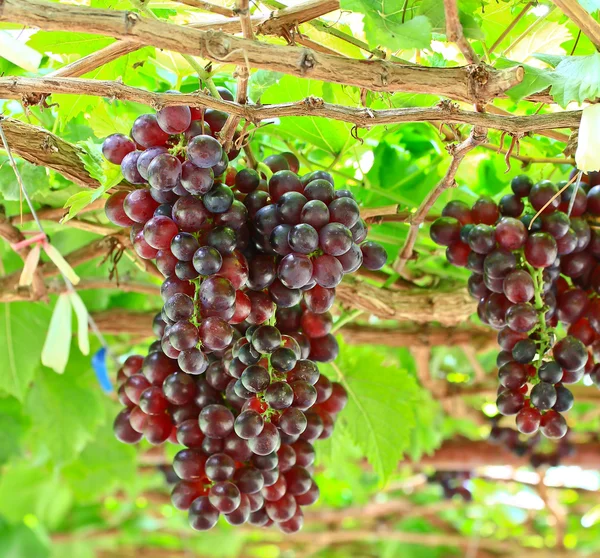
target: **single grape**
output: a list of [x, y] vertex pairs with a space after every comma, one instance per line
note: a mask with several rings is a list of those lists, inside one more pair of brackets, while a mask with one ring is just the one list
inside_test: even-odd
[[234, 423], [234, 417], [230, 410], [225, 406], [212, 404], [205, 407], [202, 410], [199, 417], [199, 423], [201, 431], [207, 436], [211, 438], [224, 438], [233, 431]]
[[114, 134], [107, 137], [102, 144], [102, 152], [105, 158], [110, 162], [116, 165], [120, 165], [125, 156], [136, 149], [134, 142], [129, 138], [122, 134]]
[[198, 135], [191, 140], [187, 147], [187, 157], [189, 161], [200, 168], [207, 169], [213, 167], [221, 161], [223, 151], [219, 142], [211, 136], [205, 135]]
[[542, 381], [534, 386], [531, 392], [531, 404], [540, 410], [547, 410], [552, 408], [555, 404], [557, 400], [557, 394], [553, 385]]
[[158, 124], [156, 116], [151, 114], [144, 114], [137, 118], [134, 123], [131, 132], [131, 136], [136, 143], [144, 148], [147, 148], [157, 146], [164, 146], [169, 138], [169, 134], [162, 130]]
[[517, 413], [516, 420], [516, 425], [519, 432], [529, 435], [537, 432], [539, 428], [541, 420], [541, 415], [538, 410], [530, 407], [524, 407]]

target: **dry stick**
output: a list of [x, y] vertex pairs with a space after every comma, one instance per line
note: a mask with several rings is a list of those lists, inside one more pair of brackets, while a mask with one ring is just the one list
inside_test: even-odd
[[501, 34], [498, 38], [492, 45], [488, 51], [488, 54], [491, 54], [502, 42], [506, 37], [519, 22], [527, 13], [531, 7], [535, 5], [535, 2], [528, 2], [519, 13]]
[[263, 2], [268, 5], [271, 4], [277, 7], [277, 11], [273, 12], [265, 22], [259, 25], [256, 33], [263, 34], [279, 34], [284, 29], [289, 28], [310, 22], [315, 19], [330, 12], [338, 10], [340, 6], [339, 0], [311, 0], [288, 7], [278, 2]]
[[431, 93], [469, 102], [487, 102], [523, 80], [524, 73], [522, 66], [500, 70], [481, 66], [475, 77], [470, 67], [454, 68], [430, 68], [401, 65], [382, 60], [359, 60], [319, 53], [303, 48], [261, 43], [219, 32], [198, 30], [190, 27], [155, 21], [124, 11], [95, 9], [83, 6], [42, 2], [38, 0], [4, 0], [0, 14], [0, 21], [18, 23], [47, 30], [82, 32], [138, 41], [142, 45], [149, 45], [195, 56], [201, 56], [217, 62], [239, 65], [247, 63], [251, 66], [308, 78], [361, 87], [376, 91], [406, 91], [418, 93]]
[[79, 78], [49, 78], [5, 77], [0, 79], [0, 98], [27, 100], [28, 96], [47, 93], [56, 93], [95, 96], [138, 102], [156, 108], [171, 105], [184, 104], [200, 108], [207, 107], [234, 114], [248, 121], [253, 122], [289, 116], [317, 116], [352, 123], [360, 127], [371, 127], [377, 125], [424, 121], [471, 124], [517, 134], [531, 131], [550, 130], [557, 128], [578, 128], [581, 120], [581, 111], [571, 111], [525, 116], [508, 116], [460, 110], [447, 101], [436, 107], [426, 108], [413, 107], [407, 108], [375, 110], [364, 108], [356, 108], [326, 103], [319, 99], [311, 97], [301, 101], [265, 106], [242, 105], [198, 92], [186, 94], [154, 93], [113, 81], [104, 81]]
[[[127, 40], [122, 40], [111, 44], [70, 64], [52, 72], [47, 76], [58, 77], [78, 77], [134, 51], [138, 50], [142, 47], [137, 41]], [[252, 24], [258, 26], [271, 22], [268, 26], [261, 29], [261, 33], [277, 35], [282, 31], [274, 25], [275, 20], [283, 26], [291, 15], [285, 10], [280, 10], [268, 18], [258, 17]], [[229, 30], [236, 33], [239, 29], [239, 19], [231, 16], [231, 23], [227, 20], [204, 22], [197, 24], [191, 24], [192, 27], [204, 29]], [[199, 2], [204, 6], [196, 6], [223, 15], [234, 14], [233, 10], [210, 4], [206, 2]], [[314, 8], [305, 8], [307, 13], [302, 16], [298, 11], [296, 6], [292, 17], [299, 17], [301, 22], [314, 12]], [[324, 48], [311, 41], [305, 41], [306, 46], [313, 48]], [[318, 15], [326, 13], [324, 6]], [[329, 54], [337, 54], [330, 50]]]
[[[305, 22], [317, 31], [333, 36], [356, 47], [369, 53], [378, 58], [387, 58], [392, 61], [410, 65], [414, 65], [413, 63], [395, 56], [391, 56], [387, 57], [387, 53], [379, 48], [370, 48], [368, 44], [353, 36], [344, 32], [329, 24], [319, 19], [312, 19], [303, 21], [299, 19], [293, 23], [297, 26]], [[279, 9], [277, 13], [292, 9], [276, 0], [262, 0], [262, 3], [269, 7], [273, 7]], [[297, 43], [316, 49], [323, 48], [323, 45], [318, 45], [305, 37], [296, 35], [294, 38]], [[339, 2], [329, 0], [321, 2], [324, 10], [328, 7], [332, 8], [327, 11], [332, 11], [339, 8]], [[323, 15], [328, 12], [324, 11], [319, 15]], [[337, 52], [327, 49], [332, 53]], [[263, 31], [259, 27], [259, 33]], [[315, 45], [311, 47], [311, 42]]]
[[578, 26], [594, 45], [596, 49], [600, 49], [600, 24], [575, 0], [551, 0], [554, 4]]
[[[236, 102], [240, 105], [245, 105], [247, 102], [247, 90], [250, 73], [249, 68], [243, 64], [237, 66], [236, 70], [237, 76], [237, 81]], [[222, 129], [219, 134], [219, 139], [227, 152], [230, 149], [234, 135], [241, 118], [236, 115], [229, 115]], [[249, 4], [249, 0], [237, 0], [238, 7], [237, 11], [239, 15], [241, 25], [244, 38], [252, 40], [254, 36], [250, 19]]]
[[[538, 210], [529, 223], [528, 230], [532, 229], [533, 224], [539, 216], [543, 213], [545, 209], [549, 206], [575, 181], [580, 174], [578, 173], [571, 178], [559, 191], [555, 194]], [[576, 194], [572, 197], [575, 198]]]
[[[9, 161], [19, 185], [20, 191], [26, 201], [33, 218], [39, 230], [44, 236], [48, 243], [47, 236], [26, 189], [20, 173], [12, 154], [12, 153], [0, 119], [0, 138], [7, 154]], [[102, 334], [95, 323], [92, 316], [88, 313], [87, 318], [88, 326], [93, 332], [100, 343], [110, 357], [119, 365], [118, 359], [116, 357], [108, 346]], [[59, 270], [66, 288], [66, 292], [74, 295], [75, 291], [74, 287], [69, 278], [64, 274], [62, 270]], [[39, 274], [39, 265], [36, 270]], [[40, 294], [33, 290], [34, 294]]]
[[512, 158], [521, 162], [525, 165], [538, 163], [543, 164], [565, 164], [574, 165], [576, 161], [572, 158], [558, 157], [532, 157], [524, 155], [519, 155], [504, 148], [491, 144], [486, 143], [478, 147], [493, 151], [499, 154], [508, 155]]
[[456, 43], [469, 64], [479, 64], [479, 58], [473, 49], [471, 45], [464, 36], [462, 26], [459, 19], [459, 13], [457, 0], [444, 0], [444, 4], [446, 23], [446, 35], [448, 41]]
[[[569, 135], [563, 134], [559, 132], [552, 130], [547, 130], [543, 131], [537, 131], [538, 134], [541, 135], [566, 143], [569, 141]], [[512, 116], [511, 113], [493, 105], [490, 104], [486, 106], [486, 112], [491, 113], [496, 115], [507, 116]], [[542, 102], [553, 102], [552, 99], [548, 98], [548, 100]]]
[[234, 17], [234, 12], [232, 9], [217, 5], [212, 3], [205, 0], [173, 0], [179, 3], [187, 5], [192, 7], [219, 14], [228, 17]]
[[452, 145], [447, 147], [452, 156], [452, 160], [446, 174], [440, 183], [430, 192], [414, 214], [409, 218], [410, 226], [402, 251], [394, 265], [394, 271], [401, 274], [408, 260], [412, 257], [414, 245], [416, 241], [419, 228], [424, 221], [427, 214], [438, 198], [444, 191], [451, 187], [455, 186], [455, 176], [459, 166], [467, 153], [484, 142], [487, 136], [486, 131], [476, 126], [469, 137], [459, 145]]

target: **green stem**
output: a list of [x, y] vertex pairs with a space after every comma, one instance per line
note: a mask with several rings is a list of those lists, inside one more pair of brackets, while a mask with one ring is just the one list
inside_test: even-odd
[[257, 169], [256, 170], [260, 173], [264, 173], [266, 177], [267, 182], [269, 181], [273, 174], [273, 173], [267, 165], [261, 162], [260, 161], [257, 165]]
[[543, 361], [542, 359], [551, 346], [552, 340], [554, 337], [554, 329], [547, 326], [545, 315], [547, 308], [542, 297], [543, 293], [543, 269], [537, 269], [526, 263], [534, 283], [534, 305], [538, 315], [540, 339], [540, 346], [538, 354], [538, 359], [535, 364], [537, 370]]
[[341, 316], [331, 329], [330, 333], [335, 333], [344, 326], [353, 321], [364, 312], [358, 309], [351, 312], [349, 312]]

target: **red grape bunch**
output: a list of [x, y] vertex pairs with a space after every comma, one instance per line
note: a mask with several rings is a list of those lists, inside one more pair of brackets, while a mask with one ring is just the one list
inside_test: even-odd
[[[470, 207], [464, 202], [455, 200], [448, 203], [430, 228], [431, 238], [438, 244], [446, 247], [446, 257], [451, 264], [472, 271], [467, 284], [469, 292], [478, 302], [478, 315], [482, 322], [498, 330], [498, 340], [501, 350], [497, 359], [499, 388], [496, 406], [502, 415], [516, 415], [516, 426], [521, 433], [534, 434], [539, 431], [548, 438], [561, 439], [569, 430], [563, 414], [573, 407], [574, 397], [567, 385], [577, 383], [586, 373], [600, 387], [600, 345], [600, 253], [600, 235], [588, 222], [600, 214], [600, 176], [586, 176], [581, 184], [554, 183], [544, 180], [535, 184], [529, 177], [522, 175], [511, 180], [512, 194], [505, 195], [497, 205], [491, 198], [481, 197]], [[559, 340], [556, 327], [560, 321], [565, 327], [568, 334]]]
[[523, 439], [519, 432], [511, 428], [498, 426], [498, 421], [501, 415], [491, 418], [492, 426], [489, 437], [489, 442], [495, 445], [502, 446], [515, 455], [519, 457], [528, 456], [531, 466], [535, 468], [546, 466], [559, 466], [562, 459], [566, 457], [571, 456], [575, 453], [575, 447], [569, 439], [570, 431], [554, 445], [550, 451], [544, 451], [544, 446], [540, 443], [542, 439], [539, 431], [534, 434]]
[[130, 137], [116, 134], [105, 139], [102, 152], [111, 163], [120, 164], [124, 178], [136, 188], [116, 192], [106, 202], [106, 214], [111, 222], [131, 229], [131, 243], [140, 258], [153, 260], [164, 278], [161, 293], [164, 304], [153, 325], [157, 340], [150, 345], [147, 356], [129, 356], [118, 373], [119, 397], [125, 407], [114, 421], [117, 439], [134, 444], [144, 438], [155, 446], [167, 441], [184, 447], [174, 457], [173, 468], [179, 480], [172, 491], [173, 506], [188, 513], [191, 526], [198, 530], [212, 529], [221, 515], [232, 525], [278, 526], [286, 534], [300, 530], [303, 520], [302, 507], [316, 502], [320, 492], [313, 479], [314, 441], [331, 436], [336, 417], [348, 402], [344, 386], [321, 375], [316, 362], [331, 362], [340, 350], [331, 330], [335, 289], [345, 275], [363, 266], [370, 270], [382, 269], [388, 256], [379, 244], [366, 240], [367, 229], [351, 191], [335, 189], [331, 174], [321, 171], [298, 176], [299, 162], [291, 152], [265, 158], [263, 172], [230, 166], [238, 151], [225, 153], [217, 138], [228, 114], [174, 105], [139, 117], [133, 124]]
[[473, 498], [472, 493], [469, 486], [469, 482], [472, 477], [471, 471], [437, 471], [427, 478], [428, 483], [440, 485], [442, 489], [444, 498], [450, 500], [456, 496], [466, 502], [471, 502]]

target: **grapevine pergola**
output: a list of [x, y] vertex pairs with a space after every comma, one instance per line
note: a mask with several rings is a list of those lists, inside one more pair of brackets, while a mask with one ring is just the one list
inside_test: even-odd
[[[371, 326], [348, 323], [343, 326], [344, 340], [350, 344], [382, 344], [392, 347], [409, 347], [416, 363], [419, 381], [435, 396], [446, 413], [484, 424], [483, 418], [467, 403], [469, 397], [495, 396], [495, 389], [476, 360], [476, 353], [493, 347], [496, 333], [468, 322], [477, 306], [463, 287], [443, 290], [414, 284], [406, 265], [415, 259], [415, 245], [421, 226], [435, 217], [431, 211], [439, 196], [456, 185], [456, 175], [463, 160], [479, 148], [502, 150], [505, 133], [513, 139], [505, 155], [525, 163], [537, 162], [513, 149], [524, 136], [538, 135], [570, 144], [565, 156], [538, 159], [548, 163], [571, 163], [582, 110], [514, 115], [494, 105], [494, 100], [507, 98], [506, 92], [524, 81], [527, 71], [520, 65], [498, 70], [482, 61], [463, 34], [456, 0], [444, 0], [445, 36], [459, 48], [468, 65], [438, 68], [419, 65], [390, 55], [326, 23], [319, 18], [341, 8], [338, 0], [310, 0], [290, 8], [270, 0], [262, 3], [274, 10], [267, 16], [250, 16], [248, 0], [239, 0], [235, 10], [200, 0], [178, 0], [182, 4], [215, 14], [215, 20], [176, 26], [151, 16], [143, 0], [132, 2], [139, 11], [108, 10], [35, 0], [0, 0], [0, 21], [43, 30], [93, 34], [119, 39], [110, 45], [43, 76], [0, 76], [0, 99], [18, 100], [25, 107], [52, 107], [53, 94], [87, 96], [144, 104], [154, 109], [180, 104], [222, 110], [230, 115], [219, 140], [230, 146], [238, 124], [255, 129], [274, 119], [290, 117], [320, 117], [351, 124], [358, 130], [404, 123], [428, 123], [450, 129], [446, 173], [414, 211], [401, 210], [398, 204], [363, 208], [361, 215], [369, 223], [405, 223], [408, 232], [392, 268], [397, 275], [391, 283], [386, 275], [362, 270], [337, 288], [338, 300], [344, 308], [378, 318], [385, 325]], [[248, 77], [254, 68], [358, 88], [364, 93], [388, 94], [396, 92], [435, 95], [441, 99], [435, 106], [376, 109], [333, 104], [316, 97], [279, 104], [252, 104], [247, 97]], [[378, 538], [408, 544], [457, 546], [467, 552], [470, 541], [451, 532], [436, 534], [401, 533], [384, 525], [374, 533], [368, 527], [393, 514], [403, 515], [415, 510], [403, 499], [343, 511], [317, 510], [307, 516], [307, 523], [337, 526], [351, 518], [366, 522], [366, 528], [295, 535], [280, 548], [317, 548]], [[121, 83], [80, 77], [147, 45], [187, 56], [206, 88], [192, 93], [156, 93]], [[94, 190], [104, 187], [84, 164], [82, 148], [45, 129], [10, 117], [1, 117], [0, 122], [11, 153], [31, 163], [52, 169], [83, 189]], [[488, 465], [524, 466], [528, 461], [488, 443], [464, 440], [444, 443], [433, 455], [423, 457], [418, 466], [453, 471]], [[125, 250], [135, 257], [127, 231], [85, 219], [86, 214], [104, 208], [104, 198], [87, 205], [65, 225], [102, 236], [63, 256], [72, 267]], [[20, 270], [0, 276], [0, 302], [48, 301], [48, 295], [65, 292], [65, 284], [53, 280], [60, 272], [51, 262], [38, 266], [31, 287], [19, 286]], [[463, 347], [475, 370], [476, 383], [456, 389], [429, 375], [431, 349], [439, 345]], [[104, 334], [130, 334], [135, 340], [151, 336], [153, 313], [113, 309], [91, 313], [95, 322]], [[551, 0], [599, 50], [600, 24], [574, 0]], [[354, 45], [369, 55], [368, 59], [352, 59], [299, 33], [302, 23]], [[155, 296], [159, 289], [153, 283], [82, 278], [77, 290], [110, 289]], [[238, 87], [235, 101], [227, 101], [216, 95], [211, 79], [212, 65], [234, 65]], [[594, 470], [600, 467], [598, 444], [582, 437], [576, 441], [577, 453], [562, 462]], [[33, 219], [30, 214], [0, 218], [0, 236], [12, 245], [24, 240], [21, 225]], [[488, 540], [480, 542], [481, 556], [514, 555], [522, 548]], [[599, 404], [600, 391], [579, 385], [573, 391], [578, 401]], [[554, 104], [549, 89], [527, 95], [520, 103]], [[50, 208], [37, 212], [42, 221], [61, 222], [66, 210]], [[153, 467], [166, 463], [162, 453], [150, 451], [141, 457], [142, 466]], [[137, 258], [149, 276], [163, 277], [152, 262]], [[488, 143], [489, 130], [503, 132], [500, 147]], [[244, 145], [247, 164], [256, 166], [256, 159], [249, 144]], [[454, 132], [457, 124], [472, 126], [468, 137]], [[444, 507], [420, 510], [431, 518]], [[418, 471], [412, 481], [418, 486], [426, 481]], [[531, 551], [532, 556], [548, 556], [546, 550]], [[543, 475], [533, 482], [545, 490]], [[110, 558], [117, 555], [106, 549], [100, 556]], [[166, 502], [164, 495], [153, 495], [158, 503]], [[177, 550], [159, 557], [185, 555]], [[30, 249], [24, 248], [18, 255], [25, 259]], [[211, 62], [205, 67], [194, 56]], [[127, 186], [122, 184], [111, 188], [110, 193]], [[143, 551], [150, 558], [154, 557], [152, 549]]]

